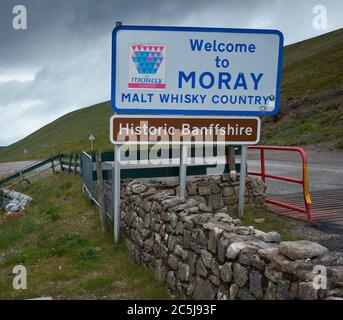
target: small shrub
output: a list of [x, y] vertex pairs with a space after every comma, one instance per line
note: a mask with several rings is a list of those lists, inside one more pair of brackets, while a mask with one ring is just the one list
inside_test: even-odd
[[84, 284], [84, 288], [88, 291], [94, 292], [95, 291], [97, 292], [103, 289], [108, 286], [112, 283], [112, 279], [109, 277], [99, 277], [91, 279], [90, 279], [85, 282]]
[[67, 234], [60, 237], [56, 240], [55, 239], [54, 247], [59, 248], [64, 248], [65, 251], [72, 251], [78, 249], [82, 247], [86, 244], [86, 241], [81, 235], [77, 234]]
[[58, 198], [62, 197], [66, 195], [67, 191], [69, 191], [72, 186], [72, 183], [69, 181], [65, 181], [67, 182], [64, 182], [57, 187], [54, 193], [54, 195]]
[[72, 187], [72, 182], [68, 181], [63, 183], [58, 187], [58, 191], [59, 190], [63, 192], [67, 191], [68, 190]]
[[48, 254], [52, 256], [56, 256], [58, 257], [64, 255], [66, 252], [65, 248], [52, 248], [48, 251], [50, 253]]
[[80, 250], [79, 254], [79, 258], [82, 260], [87, 261], [91, 261], [96, 259], [97, 257], [95, 248], [91, 247], [87, 248]]
[[86, 242], [86, 241], [81, 235], [77, 234], [71, 234], [73, 235], [68, 235], [64, 237], [65, 242], [70, 246], [73, 246], [78, 247], [83, 246]]

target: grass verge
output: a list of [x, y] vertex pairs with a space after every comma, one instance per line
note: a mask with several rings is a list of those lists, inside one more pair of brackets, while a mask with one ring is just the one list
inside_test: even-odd
[[[280, 233], [282, 241], [287, 241], [302, 240], [307, 237], [304, 235], [298, 235], [294, 233], [294, 228], [298, 227], [302, 222], [297, 221], [288, 219], [271, 213], [266, 210], [262, 209], [257, 209], [246, 212], [244, 215], [244, 217], [242, 220], [243, 224], [247, 226], [252, 226], [257, 229], [265, 232], [276, 231]], [[265, 219], [263, 223], [257, 223], [253, 220], [262, 218]]]
[[[58, 174], [40, 181], [22, 191], [31, 196], [33, 200], [24, 216], [11, 219], [5, 223], [0, 223], [0, 299], [23, 299], [44, 296], [51, 296], [55, 299], [171, 299], [166, 286], [160, 285], [155, 281], [152, 271], [135, 263], [129, 255], [126, 245], [122, 243], [113, 246], [112, 237], [108, 234], [103, 235], [100, 231], [98, 213], [87, 197], [82, 196], [80, 178], [64, 174]], [[14, 290], [12, 286], [13, 276], [12, 271], [14, 266], [20, 264], [27, 268], [27, 290]], [[3, 259], [1, 253], [5, 254]]]

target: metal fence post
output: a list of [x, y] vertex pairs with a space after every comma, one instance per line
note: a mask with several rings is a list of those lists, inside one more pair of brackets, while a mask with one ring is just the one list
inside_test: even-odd
[[120, 238], [120, 206], [121, 208], [120, 201], [120, 154], [121, 150], [120, 149], [120, 145], [116, 144], [114, 148], [114, 162], [113, 167], [114, 173], [113, 177], [114, 179], [112, 184], [113, 186], [113, 220], [114, 242], [117, 244]]
[[240, 176], [239, 195], [238, 214], [239, 219], [244, 217], [245, 192], [246, 184], [246, 175], [247, 155], [247, 147], [246, 145], [242, 145], [241, 152], [241, 161]]
[[52, 174], [53, 173], [54, 175], [55, 171], [54, 158], [51, 158]]
[[19, 171], [20, 181], [22, 185], [24, 184], [24, 180], [23, 173], [22, 171]]
[[187, 167], [187, 153], [188, 145], [183, 143], [181, 146], [180, 162], [179, 177], [179, 196], [183, 198], [185, 198], [186, 192], [186, 187]]
[[61, 172], [63, 172], [63, 168], [62, 159], [62, 154], [59, 155], [60, 164], [60, 168]]
[[74, 175], [78, 174], [77, 173], [77, 166], [78, 154], [75, 155], [74, 168]]
[[265, 170], [265, 158], [264, 149], [261, 149], [260, 152], [261, 168], [261, 174], [262, 180], [265, 184], [266, 181]]
[[71, 168], [73, 156], [73, 154], [70, 154], [69, 159], [69, 168], [68, 172], [71, 173]]
[[83, 160], [82, 153], [80, 153], [80, 170], [79, 168], [80, 172], [80, 176], [83, 177]]

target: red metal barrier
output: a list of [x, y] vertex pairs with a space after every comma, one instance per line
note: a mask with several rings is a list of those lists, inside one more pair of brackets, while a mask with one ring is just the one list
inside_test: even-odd
[[[305, 152], [302, 148], [297, 147], [275, 146], [250, 146], [247, 148], [251, 149], [260, 150], [261, 172], [248, 172], [249, 175], [261, 176], [263, 182], [266, 182], [266, 178], [269, 178], [284, 181], [300, 184], [304, 187], [303, 188], [304, 208], [299, 207], [279, 201], [268, 199], [265, 201], [268, 203], [306, 214], [308, 223], [312, 223], [312, 218], [310, 204], [311, 206], [311, 199], [309, 191], [308, 168], [308, 163], [307, 156]], [[300, 179], [288, 177], [267, 173], [265, 167], [265, 150], [273, 150], [295, 152], [300, 154], [302, 159], [302, 178]]]

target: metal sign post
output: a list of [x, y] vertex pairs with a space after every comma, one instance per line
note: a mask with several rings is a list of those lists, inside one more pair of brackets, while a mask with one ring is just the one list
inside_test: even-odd
[[181, 143], [180, 161], [179, 180], [179, 195], [181, 198], [185, 198], [186, 194], [186, 189], [187, 169], [187, 153], [188, 145], [183, 143], [182, 145]]
[[243, 219], [244, 215], [245, 193], [246, 185], [245, 187], [246, 181], [246, 174], [247, 154], [247, 145], [242, 145], [241, 150], [241, 160], [240, 177], [239, 194], [238, 213], [238, 217]]
[[94, 135], [91, 133], [90, 132], [89, 139], [91, 147], [91, 150], [93, 150], [93, 142], [95, 139]]
[[120, 218], [121, 220], [120, 213], [120, 162], [120, 150], [121, 145], [117, 144], [116, 144], [114, 148], [114, 152], [113, 175], [113, 183], [112, 187], [113, 191], [113, 223], [114, 243], [118, 243], [120, 236]]

